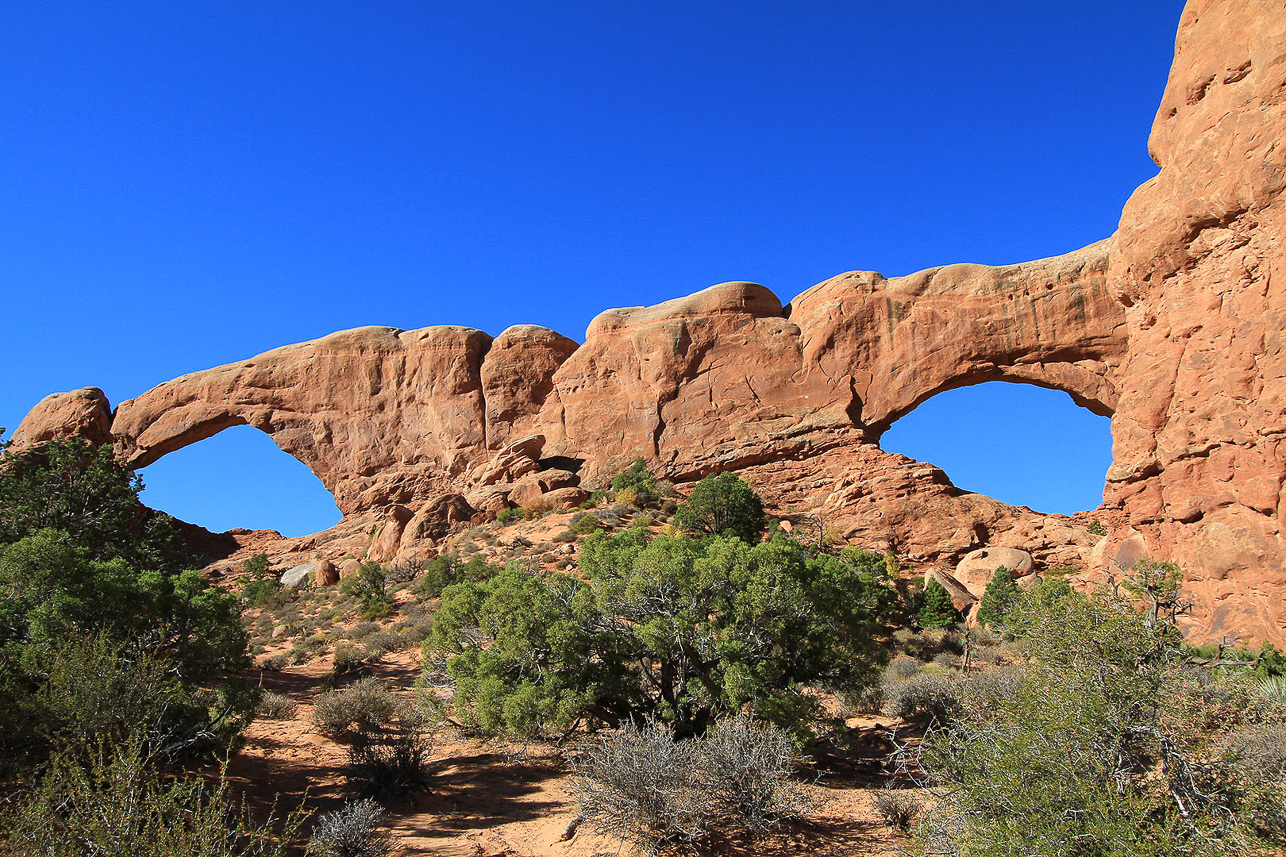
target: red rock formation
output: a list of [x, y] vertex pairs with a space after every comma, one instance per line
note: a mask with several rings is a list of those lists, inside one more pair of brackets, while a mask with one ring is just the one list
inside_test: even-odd
[[[14, 434], [20, 446], [67, 435], [114, 442], [122, 458], [140, 466], [234, 424], [254, 424], [319, 475], [350, 522], [379, 527], [369, 556], [391, 557], [425, 551], [449, 524], [476, 510], [490, 515], [514, 500], [570, 503], [642, 455], [656, 471], [683, 482], [723, 468], [742, 471], [777, 509], [911, 559], [948, 565], [981, 547], [1023, 549], [1042, 564], [1127, 562], [1146, 554], [1184, 564], [1202, 632], [1286, 641], [1286, 548], [1283, 544], [1286, 402], [1283, 190], [1286, 178], [1286, 12], [1276, 0], [1191, 0], [1182, 17], [1173, 67], [1149, 145], [1161, 172], [1132, 195], [1113, 238], [1056, 258], [1008, 266], [952, 265], [890, 280], [871, 272], [846, 273], [809, 289], [784, 308], [767, 288], [731, 282], [653, 307], [609, 310], [592, 321], [583, 346], [542, 327], [512, 327], [495, 340], [465, 327], [367, 328], [337, 334], [168, 382], [121, 406], [108, 426], [107, 400], [94, 390], [48, 397]], [[1107, 540], [1091, 536], [1079, 520], [1038, 514], [956, 489], [937, 468], [883, 452], [874, 444], [891, 423], [940, 391], [989, 380], [1022, 381], [1065, 391], [1096, 413], [1113, 416], [1114, 457], [1100, 518], [1114, 530]]]
[[81, 438], [96, 446], [109, 441], [112, 416], [109, 403], [103, 391], [93, 386], [76, 391], [50, 394], [40, 401], [22, 421], [12, 436], [16, 449], [39, 444], [55, 439]]
[[1286, 614], [1286, 550], [1283, 545], [1283, 479], [1286, 469], [1286, 360], [1282, 335], [1286, 323], [1286, 217], [1282, 200], [1286, 171], [1286, 9], [1276, 0], [1191, 0], [1181, 18], [1173, 66], [1148, 145], [1161, 173], [1138, 189], [1126, 205], [1114, 241], [1109, 273], [1111, 284], [1125, 308], [1130, 352], [1120, 371], [1120, 404], [1113, 425], [1113, 464], [1109, 472], [1104, 504], [1124, 510], [1148, 553], [1182, 563], [1197, 601], [1196, 620], [1213, 636], [1232, 631], [1282, 640]]

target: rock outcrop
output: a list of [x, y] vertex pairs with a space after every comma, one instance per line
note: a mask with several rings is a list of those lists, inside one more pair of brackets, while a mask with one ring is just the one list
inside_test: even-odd
[[[949, 567], [978, 548], [1023, 550], [1040, 566], [1071, 563], [1108, 569], [1145, 554], [1185, 565], [1201, 632], [1286, 641], [1286, 546], [1283, 542], [1286, 406], [1283, 188], [1286, 184], [1286, 10], [1267, 0], [1191, 0], [1181, 21], [1175, 59], [1149, 146], [1162, 171], [1132, 195], [1115, 236], [1063, 256], [1010, 266], [952, 265], [897, 278], [852, 271], [812, 287], [783, 307], [773, 292], [752, 283], [727, 283], [653, 307], [607, 310], [592, 321], [582, 345], [545, 328], [518, 325], [496, 337], [461, 327], [365, 328], [336, 334], [167, 382], [110, 412], [105, 397], [93, 388], [45, 398], [14, 433], [19, 447], [66, 435], [114, 445], [121, 459], [140, 466], [235, 424], [256, 425], [320, 477], [348, 518], [371, 522], [371, 557], [423, 554], [454, 523], [522, 501], [567, 505], [642, 455], [653, 469], [681, 483], [730, 468], [750, 478], [778, 512], [837, 529], [866, 545]], [[879, 450], [878, 438], [893, 422], [939, 391], [990, 380], [1029, 383], [1068, 392], [1080, 405], [1113, 418], [1114, 460], [1098, 517], [1112, 529], [1105, 539], [1087, 532], [1088, 518], [1043, 515], [955, 489], [938, 468]]]
[[[1124, 209], [1111, 254], [1108, 280], [1125, 310], [1130, 350], [1120, 370], [1120, 404], [1113, 422], [1113, 463], [1107, 477], [1105, 505], [1122, 510], [1152, 556], [1176, 560], [1186, 569], [1198, 619], [1209, 634], [1248, 633], [1281, 640], [1286, 618], [1286, 547], [1283, 543], [1283, 481], [1286, 471], [1286, 217], [1282, 195], [1286, 180], [1286, 11], [1277, 0], [1191, 0], [1179, 24], [1174, 64], [1149, 139], [1149, 152], [1162, 170], [1133, 194]], [[1132, 531], [1113, 534], [1127, 542]]]

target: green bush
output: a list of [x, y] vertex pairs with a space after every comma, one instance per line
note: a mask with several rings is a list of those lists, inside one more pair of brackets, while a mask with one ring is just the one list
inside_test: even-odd
[[1019, 590], [1010, 572], [1005, 566], [1001, 565], [996, 570], [985, 590], [979, 604], [976, 615], [979, 623], [995, 629], [1004, 628], [1005, 619], [1018, 595]]
[[925, 587], [922, 601], [918, 614], [918, 620], [921, 627], [928, 629], [938, 629], [949, 628], [961, 621], [960, 613], [954, 606], [947, 590], [935, 577], [931, 577]]
[[[1135, 567], [1129, 597], [1105, 590], [1084, 596], [1062, 580], [1041, 582], [1015, 600], [1010, 627], [1030, 659], [1008, 688], [993, 688], [984, 713], [954, 719], [947, 727], [930, 731], [912, 758], [937, 798], [916, 828], [922, 854], [957, 853], [993, 857], [1039, 854], [1100, 855], [1191, 855], [1213, 857], [1262, 853], [1247, 790], [1218, 758], [1210, 734], [1201, 727], [1202, 707], [1175, 704], [1192, 698], [1210, 678], [1183, 671], [1175, 618], [1179, 609], [1176, 568], [1149, 564]], [[1235, 709], [1224, 716], [1235, 724]]]
[[503, 525], [523, 520], [527, 516], [522, 508], [511, 507], [503, 509], [496, 515], [496, 521]]
[[241, 600], [249, 606], [260, 607], [268, 606], [281, 607], [278, 597], [282, 591], [282, 585], [279, 578], [271, 573], [267, 554], [257, 553], [247, 559], [243, 567], [243, 582], [241, 588]]
[[111, 444], [93, 448], [80, 439], [58, 440], [6, 457], [0, 471], [0, 544], [13, 543], [44, 529], [62, 532], [70, 545], [96, 560], [122, 560], [132, 566], [172, 572], [181, 569], [188, 559], [172, 517], [146, 509], [137, 498], [143, 489], [141, 476], [116, 462]]
[[483, 731], [528, 734], [547, 728], [562, 730], [587, 720], [614, 725], [651, 715], [676, 726], [682, 734], [699, 734], [717, 716], [750, 706], [764, 719], [798, 728], [809, 721], [818, 705], [809, 685], [849, 691], [871, 683], [881, 654], [873, 638], [892, 592], [887, 579], [828, 555], [813, 557], [799, 544], [783, 537], [755, 545], [724, 536], [701, 541], [632, 529], [613, 536], [594, 534], [581, 547], [580, 568], [592, 581], [557, 573], [535, 578], [515, 564], [486, 581], [460, 583], [447, 587], [426, 648], [426, 663], [445, 657], [456, 687], [457, 715]]
[[359, 572], [341, 583], [341, 592], [345, 595], [356, 598], [359, 602], [359, 618], [368, 621], [385, 618], [392, 614], [393, 602], [386, 590], [387, 582], [387, 570], [379, 562], [366, 562], [361, 565]]
[[705, 477], [700, 480], [685, 504], [678, 509], [675, 515], [676, 523], [685, 530], [693, 533], [731, 536], [752, 543], [759, 540], [766, 527], [762, 501], [749, 485], [730, 471]]

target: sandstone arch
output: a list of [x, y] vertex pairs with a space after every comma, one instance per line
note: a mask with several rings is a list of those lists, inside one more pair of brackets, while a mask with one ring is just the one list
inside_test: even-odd
[[833, 378], [851, 374], [854, 391], [860, 402], [860, 421], [875, 440], [896, 420], [936, 394], [959, 387], [996, 380], [1033, 384], [1069, 393], [1078, 404], [1102, 416], [1112, 416], [1118, 403], [1118, 371], [1127, 351], [1124, 310], [1107, 285], [1110, 238], [1064, 256], [999, 267], [968, 264], [945, 266], [890, 279], [871, 272], [849, 272], [815, 286], [791, 301], [788, 317], [802, 329], [804, 371]]
[[[677, 479], [734, 467], [761, 479], [786, 508], [822, 509], [872, 545], [883, 539], [918, 559], [950, 559], [978, 544], [1032, 546], [1038, 561], [1065, 546], [1087, 549], [1082, 529], [958, 491], [932, 467], [881, 452], [873, 443], [891, 422], [937, 392], [984, 380], [1023, 381], [1066, 391], [1092, 411], [1113, 415], [1114, 456], [1101, 513], [1115, 532], [1093, 548], [1099, 566], [1145, 553], [1182, 562], [1208, 634], [1232, 630], [1282, 642], [1286, 630], [1286, 293], [1283, 289], [1286, 173], [1286, 14], [1275, 0], [1189, 0], [1180, 23], [1175, 59], [1148, 147], [1161, 172], [1132, 194], [1113, 238], [1063, 256], [1010, 266], [951, 265], [897, 278], [852, 271], [813, 287], [783, 308], [764, 287], [732, 282], [665, 305], [606, 313], [579, 348], [563, 337], [515, 333], [503, 348], [532, 351], [483, 379], [501, 340], [467, 328], [361, 328], [168, 382], [119, 407], [109, 432], [121, 455], [137, 463], [241, 421], [261, 428], [319, 475], [346, 515], [432, 500], [473, 485], [495, 452], [525, 434], [547, 438], [546, 455], [582, 463], [581, 476], [593, 482], [640, 454]], [[19, 445], [71, 434], [103, 441], [105, 403], [90, 389], [43, 400], [14, 433]]]

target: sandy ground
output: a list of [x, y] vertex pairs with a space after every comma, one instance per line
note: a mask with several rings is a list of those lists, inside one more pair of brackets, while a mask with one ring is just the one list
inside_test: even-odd
[[[528, 855], [591, 857], [632, 853], [619, 840], [599, 835], [583, 824], [567, 841], [561, 838], [577, 809], [570, 795], [571, 773], [556, 745], [472, 741], [444, 731], [435, 740], [430, 767], [431, 789], [413, 802], [391, 807], [388, 824], [397, 842], [396, 854], [456, 855], [463, 857], [524, 857]], [[264, 689], [288, 695], [299, 705], [293, 720], [257, 720], [246, 730], [246, 746], [230, 763], [228, 773], [233, 786], [261, 811], [277, 797], [279, 811], [304, 804], [322, 812], [339, 808], [349, 796], [341, 773], [347, 746], [318, 732], [312, 724], [312, 706], [332, 668], [329, 657], [261, 675]], [[820, 753], [806, 774], [817, 809], [807, 821], [785, 825], [768, 837], [755, 842], [715, 839], [701, 848], [704, 855], [758, 855], [895, 855], [905, 843], [878, 819], [870, 801], [885, 779], [881, 763], [888, 749], [881, 739], [886, 724], [870, 719], [859, 723], [856, 750], [845, 759]], [[370, 671], [396, 688], [408, 692], [420, 670], [415, 656], [406, 652], [388, 655]]]

